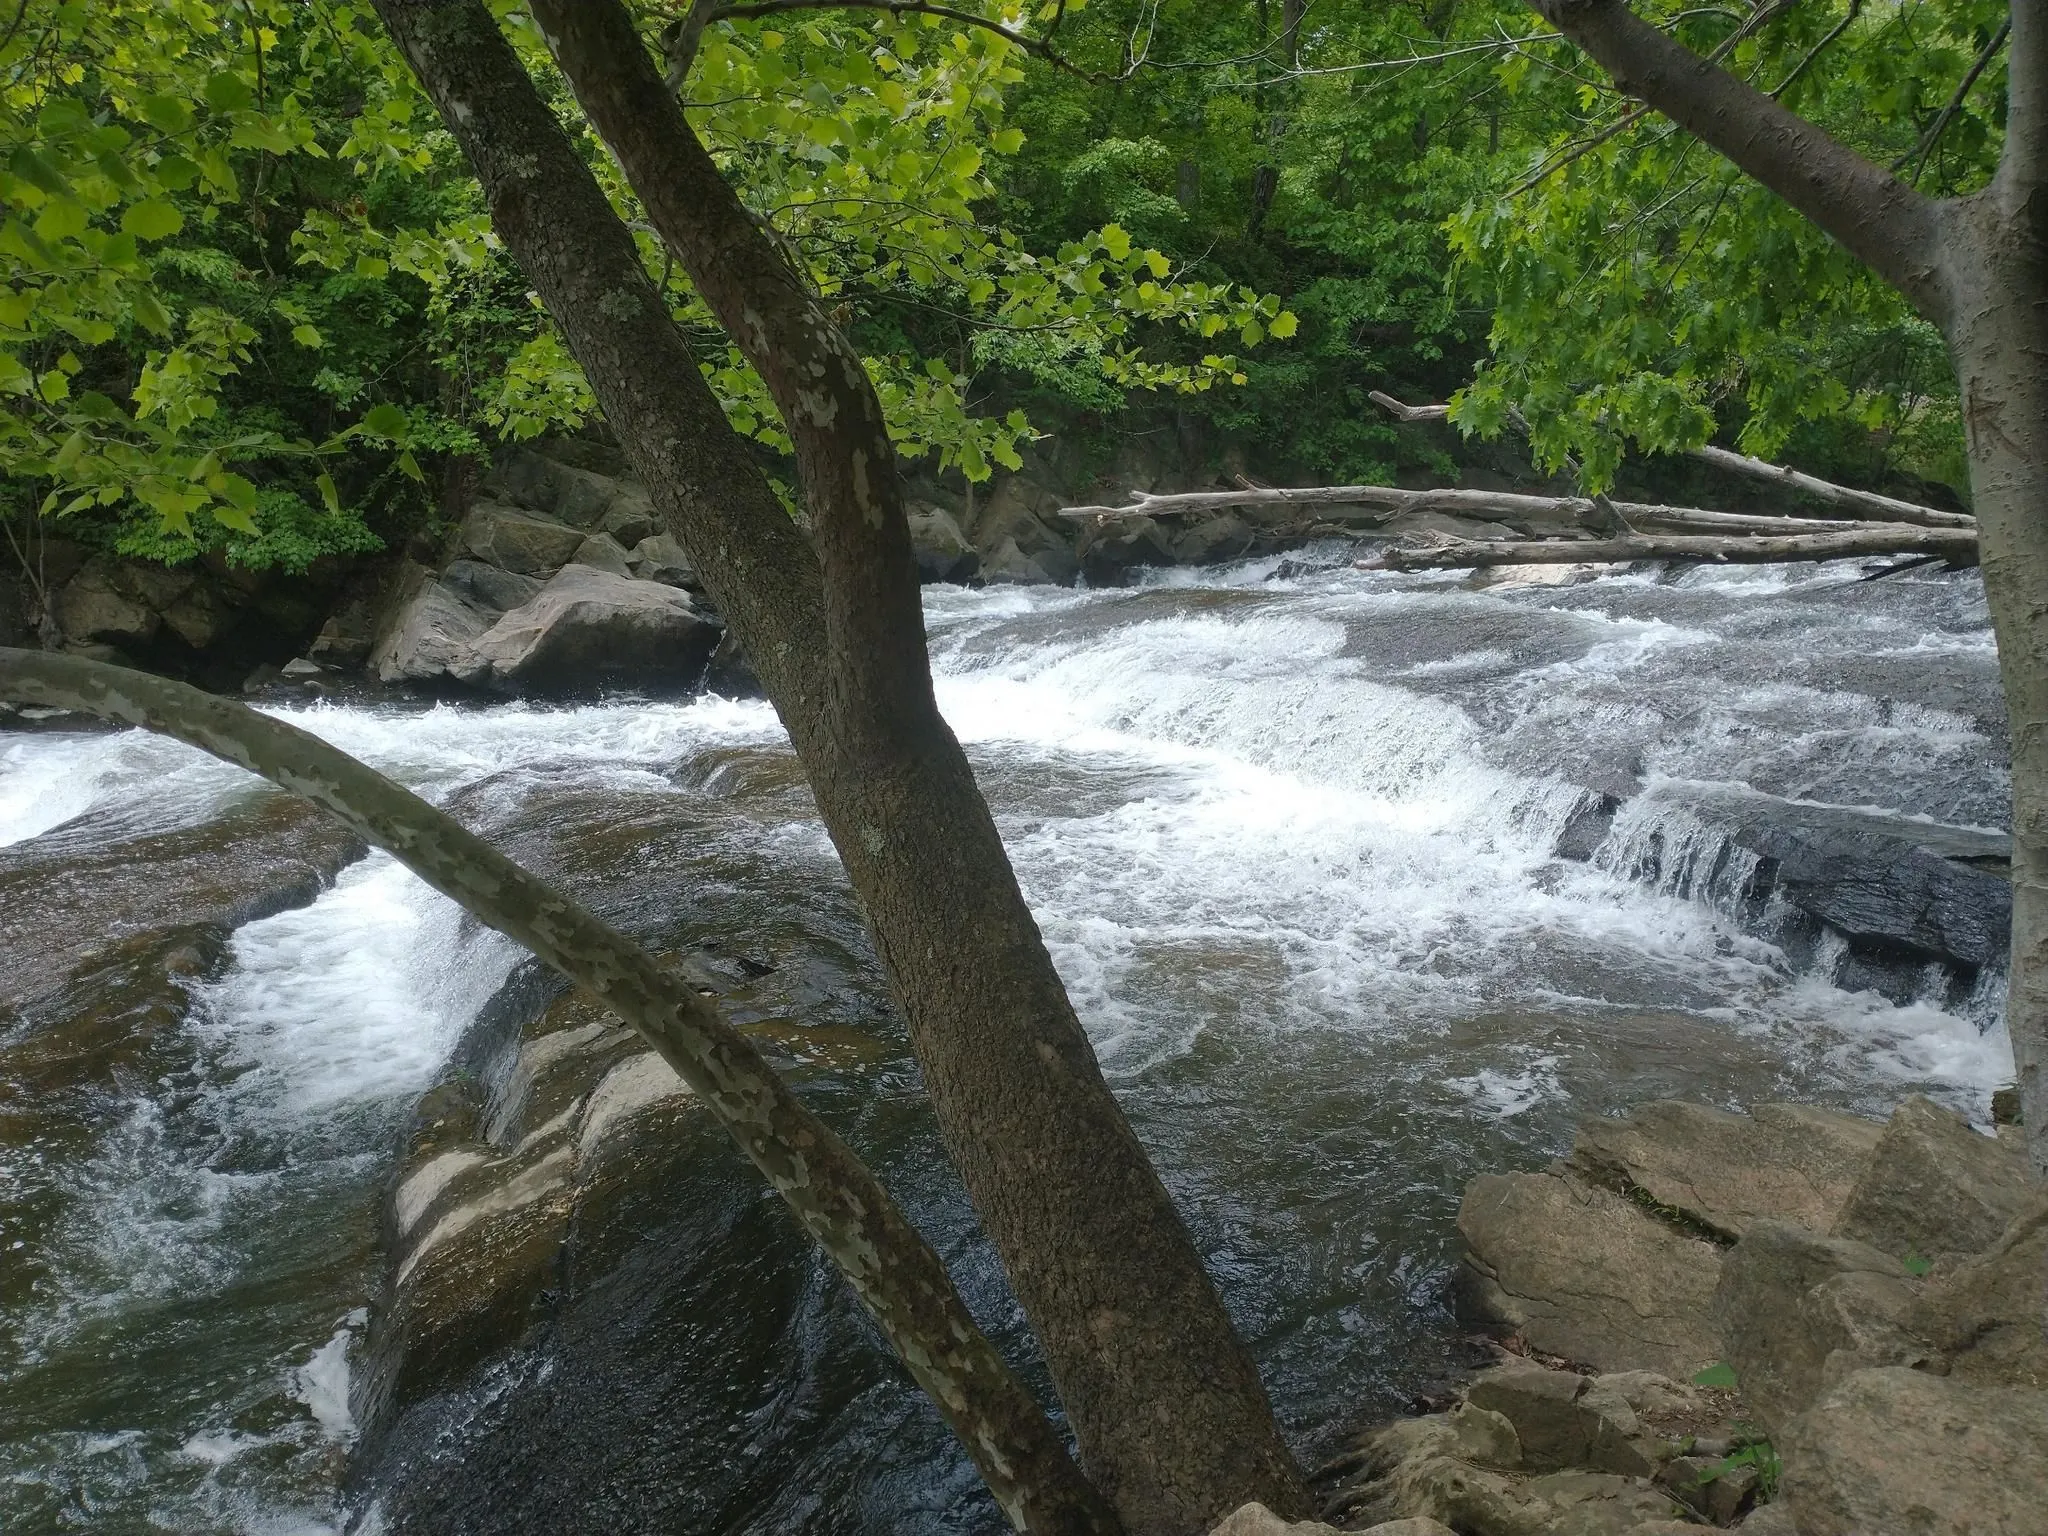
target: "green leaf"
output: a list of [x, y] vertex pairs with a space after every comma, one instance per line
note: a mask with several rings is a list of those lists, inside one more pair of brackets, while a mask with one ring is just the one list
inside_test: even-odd
[[401, 441], [408, 433], [409, 421], [406, 412], [396, 404], [384, 403], [371, 408], [362, 419], [361, 425], [367, 431], [377, 436]]
[[37, 382], [38, 392], [47, 403], [56, 404], [67, 398], [70, 393], [69, 377], [60, 369], [51, 369], [43, 374]]
[[1273, 338], [1285, 340], [1295, 335], [1298, 329], [1298, 317], [1291, 311], [1284, 310], [1272, 318], [1269, 330]]
[[149, 123], [163, 132], [173, 134], [184, 132], [192, 126], [194, 115], [189, 104], [181, 98], [169, 95], [157, 94], [144, 97], [140, 104], [141, 113]]
[[139, 287], [132, 293], [131, 306], [137, 323], [154, 334], [161, 336], [168, 335], [171, 328], [171, 319], [151, 290], [146, 287]]
[[122, 230], [140, 240], [162, 240], [178, 233], [184, 225], [183, 215], [170, 203], [160, 200], [151, 200], [132, 205], [124, 210], [121, 221]]
[[323, 472], [317, 476], [316, 482], [324, 507], [331, 516], [339, 516], [342, 511], [337, 487], [330, 474]]
[[1693, 1384], [1706, 1387], [1725, 1390], [1734, 1390], [1737, 1385], [1737, 1377], [1733, 1367], [1724, 1362], [1716, 1362], [1692, 1376]]
[[1026, 136], [1020, 128], [1005, 128], [995, 133], [991, 139], [991, 143], [998, 153], [1008, 156], [1017, 154], [1022, 149]]
[[324, 340], [317, 328], [310, 324], [303, 323], [294, 326], [291, 331], [292, 339], [302, 346], [313, 349], [320, 349], [324, 344]]
[[231, 72], [212, 74], [203, 87], [204, 100], [217, 111], [228, 113], [246, 110], [254, 103], [254, 94], [251, 86], [238, 74]]

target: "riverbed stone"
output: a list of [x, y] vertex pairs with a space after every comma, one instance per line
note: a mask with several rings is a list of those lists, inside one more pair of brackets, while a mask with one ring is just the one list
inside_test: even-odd
[[492, 624], [492, 616], [417, 565], [404, 576], [395, 611], [371, 651], [367, 666], [383, 682], [428, 682], [464, 676], [473, 668], [473, 646]]
[[2048, 1392], [2028, 1388], [1990, 1387], [1900, 1367], [1858, 1371], [1837, 1384], [1787, 1427], [1778, 1445], [1785, 1462], [1784, 1489], [1798, 1516], [1799, 1536], [2039, 1536], [2048, 1518]]
[[1930, 1278], [1917, 1298], [1908, 1324], [1942, 1354], [1947, 1374], [1960, 1381], [2048, 1390], [2048, 1277], [2048, 1196], [2041, 1196], [1987, 1252]]
[[457, 535], [462, 549], [481, 562], [523, 575], [547, 578], [569, 562], [586, 535], [582, 529], [505, 506], [489, 503], [476, 503], [465, 518]]
[[1735, 1371], [1741, 1392], [1763, 1425], [1775, 1433], [1833, 1383], [1857, 1369], [1926, 1360], [1931, 1350], [1910, 1327], [1917, 1290], [1912, 1276], [1898, 1260], [1854, 1240], [1827, 1237], [1788, 1223], [1758, 1220], [1725, 1257], [1712, 1309], [1726, 1359]]
[[504, 692], [587, 695], [607, 686], [646, 687], [682, 691], [696, 684], [722, 632], [681, 590], [652, 582], [631, 580], [585, 566], [565, 566], [531, 601], [508, 613], [475, 641], [463, 676]]
[[1262, 1503], [1253, 1502], [1240, 1507], [1212, 1529], [1211, 1536], [1340, 1536], [1335, 1527], [1316, 1521], [1290, 1522], [1277, 1515]]
[[1467, 1186], [1458, 1222], [1468, 1246], [1462, 1298], [1480, 1322], [1514, 1330], [1538, 1350], [1607, 1370], [1648, 1370], [1683, 1380], [1716, 1358], [1718, 1348], [1708, 1316], [1720, 1265], [1720, 1249], [1660, 1221], [1624, 1197], [1575, 1178], [1553, 1174], [1484, 1175]]
[[1960, 1115], [1918, 1094], [1900, 1102], [1833, 1228], [1838, 1235], [1859, 1240], [1897, 1256], [1979, 1252], [1992, 1246], [2031, 1204], [2034, 1192], [2023, 1152], [1997, 1139], [1976, 1133]]
[[1572, 1165], [1592, 1181], [1619, 1189], [1634, 1189], [1714, 1233], [1734, 1240], [1759, 1218], [1789, 1221], [1824, 1232], [1835, 1223], [1884, 1132], [1882, 1124], [1805, 1105], [1763, 1104], [1744, 1115], [1678, 1101], [1659, 1101], [1641, 1106], [1622, 1119], [1589, 1118], [1581, 1123], [1571, 1156]]

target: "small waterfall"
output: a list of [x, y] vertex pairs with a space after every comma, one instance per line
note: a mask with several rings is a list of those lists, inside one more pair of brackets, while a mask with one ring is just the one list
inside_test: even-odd
[[1738, 921], [1754, 921], [1770, 895], [1757, 884], [1764, 862], [1760, 856], [1736, 843], [1727, 829], [1706, 821], [1690, 807], [1662, 793], [1654, 784], [1622, 805], [1609, 832], [1594, 853], [1594, 863], [1613, 874], [1674, 897], [1699, 902]]

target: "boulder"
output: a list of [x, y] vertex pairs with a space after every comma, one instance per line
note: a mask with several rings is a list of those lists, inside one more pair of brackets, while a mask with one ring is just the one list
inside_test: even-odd
[[677, 587], [697, 586], [697, 579], [690, 557], [673, 535], [663, 532], [642, 539], [633, 549], [629, 557], [632, 573], [642, 579]]
[[1426, 1517], [1414, 1517], [1379, 1523], [1369, 1528], [1366, 1536], [1457, 1536], [1449, 1527], [1436, 1520]]
[[481, 502], [474, 505], [460, 527], [458, 537], [461, 549], [485, 564], [526, 576], [548, 577], [569, 561], [585, 536], [584, 530], [504, 506]]
[[607, 685], [684, 690], [697, 682], [721, 634], [721, 627], [700, 613], [687, 595], [671, 587], [628, 579], [585, 566], [569, 565], [556, 575], [531, 601], [508, 613], [474, 642], [468, 677], [504, 691], [585, 693]]
[[[1686, 1510], [1666, 1492], [1642, 1479], [1598, 1472], [1571, 1470], [1541, 1476], [1526, 1483], [1524, 1493], [1548, 1507], [1533, 1528], [1544, 1536], [1632, 1536], [1648, 1523], [1683, 1519]], [[1505, 1531], [1501, 1536], [1520, 1536]]]
[[1196, 522], [1171, 540], [1174, 560], [1183, 564], [1210, 564], [1241, 559], [1252, 552], [1262, 539], [1262, 532], [1236, 513], [1226, 511]]
[[2048, 1198], [2040, 1198], [1987, 1253], [1939, 1274], [1923, 1287], [1909, 1319], [1909, 1326], [1944, 1356], [1947, 1374], [1960, 1381], [2048, 1389], [2048, 1240]]
[[1832, 1230], [1897, 1256], [1979, 1252], [1991, 1247], [2033, 1203], [2034, 1192], [2023, 1151], [1994, 1138], [1977, 1134], [1960, 1116], [1917, 1094], [1899, 1104]]
[[1136, 517], [1107, 523], [1084, 534], [1076, 550], [1082, 576], [1093, 586], [1110, 586], [1126, 584], [1133, 572], [1141, 568], [1170, 566], [1178, 563], [1174, 545], [1167, 531], [1152, 517]]
[[609, 534], [599, 533], [585, 538], [575, 551], [570, 563], [589, 567], [627, 578], [634, 575], [628, 550]]
[[1653, 1460], [1634, 1440], [1641, 1427], [1632, 1408], [1617, 1392], [1597, 1390], [1595, 1379], [1567, 1371], [1553, 1371], [1534, 1364], [1513, 1364], [1483, 1373], [1468, 1387], [1466, 1401], [1500, 1415], [1514, 1426], [1526, 1466], [1544, 1471], [1575, 1467], [1645, 1477], [1656, 1471]]
[[1734, 1368], [1744, 1398], [1767, 1429], [1776, 1433], [1829, 1386], [1857, 1369], [1923, 1361], [1930, 1351], [1909, 1326], [1917, 1295], [1913, 1278], [1900, 1262], [1873, 1248], [1844, 1238], [1829, 1238], [1783, 1222], [1757, 1221], [1725, 1258], [1712, 1308], [1726, 1361]]
[[[625, 497], [628, 486], [620, 477], [589, 466], [564, 461], [584, 444], [555, 443], [545, 452], [529, 448], [516, 450], [494, 467], [481, 484], [485, 491], [511, 505], [535, 511], [585, 531], [596, 530]], [[608, 469], [624, 467], [606, 455], [601, 455]], [[645, 490], [633, 485], [638, 501], [645, 503]]]
[[1026, 554], [1015, 538], [1006, 536], [992, 548], [980, 551], [979, 575], [990, 584], [1055, 585], [1066, 584], [1078, 571], [1078, 564], [1072, 558], [1050, 550], [1043, 550], [1036, 556]]
[[1848, 1376], [1787, 1427], [1778, 1446], [1785, 1463], [1784, 1490], [1796, 1512], [1799, 1536], [2038, 1536], [2048, 1524], [2048, 1392], [2025, 1388], [1989, 1387], [1899, 1367], [1860, 1371]]
[[907, 510], [912, 545], [922, 581], [928, 583], [964, 583], [979, 573], [980, 557], [950, 512], [932, 503], [911, 502]]
[[1211, 1536], [1340, 1536], [1335, 1528], [1316, 1521], [1290, 1522], [1275, 1514], [1263, 1503], [1253, 1502], [1239, 1508], [1212, 1529]]
[[163, 625], [194, 650], [203, 650], [215, 644], [234, 621], [236, 614], [211, 583], [197, 583], [162, 611]]
[[160, 614], [190, 591], [198, 577], [198, 569], [190, 564], [167, 566], [144, 562], [121, 561], [113, 565], [109, 573], [111, 583], [116, 590]]
[[97, 558], [88, 561], [56, 594], [53, 605], [55, 619], [65, 635], [74, 639], [109, 641], [146, 641], [155, 635], [162, 621], [156, 611], [140, 600], [116, 588], [111, 562]]
[[1647, 1370], [1684, 1380], [1719, 1356], [1708, 1314], [1722, 1260], [1719, 1248], [1660, 1221], [1624, 1197], [1571, 1177], [1548, 1174], [1482, 1175], [1466, 1188], [1458, 1223], [1468, 1245], [1463, 1301], [1480, 1321], [1518, 1331], [1534, 1348], [1607, 1370]]
[[505, 613], [531, 600], [545, 584], [534, 577], [521, 575], [471, 559], [459, 559], [450, 563], [442, 573], [441, 580], [474, 606]]
[[417, 566], [404, 573], [394, 613], [372, 648], [367, 666], [383, 682], [424, 682], [464, 676], [470, 668], [474, 643], [491, 626], [491, 615], [466, 601], [459, 593]]
[[1636, 1189], [1708, 1230], [1733, 1240], [1761, 1217], [1791, 1222], [1825, 1232], [1833, 1225], [1884, 1130], [1876, 1122], [1802, 1105], [1766, 1104], [1740, 1115], [1675, 1100], [1643, 1105], [1621, 1120], [1588, 1118], [1579, 1127], [1570, 1162], [1590, 1180], [1619, 1190]]
[[730, 699], [756, 699], [765, 697], [765, 690], [740, 648], [736, 635], [728, 628], [721, 636], [708, 662], [702, 684], [706, 691]]
[[643, 493], [632, 497], [623, 498], [608, 510], [599, 525], [599, 530], [613, 538], [624, 548], [629, 549], [660, 530], [662, 522]]

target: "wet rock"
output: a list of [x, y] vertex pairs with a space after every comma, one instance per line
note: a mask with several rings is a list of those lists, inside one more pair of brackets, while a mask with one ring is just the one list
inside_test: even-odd
[[1759, 1219], [1782, 1220], [1826, 1232], [1836, 1220], [1884, 1131], [1876, 1122], [1803, 1105], [1759, 1105], [1743, 1115], [1683, 1102], [1660, 1101], [1636, 1108], [1624, 1119], [1588, 1119], [1580, 1124], [1570, 1162], [1590, 1181], [1620, 1190], [1634, 1189], [1714, 1233], [1733, 1239]]
[[1923, 1361], [1930, 1351], [1909, 1326], [1917, 1294], [1913, 1279], [1903, 1265], [1878, 1250], [1845, 1238], [1829, 1238], [1783, 1222], [1758, 1220], [1726, 1256], [1712, 1306], [1726, 1361], [1734, 1368], [1742, 1393], [1765, 1427], [1776, 1433], [1831, 1384], [1858, 1369]]
[[1978, 1252], [1991, 1247], [2032, 1204], [2035, 1194], [2022, 1150], [1976, 1132], [1958, 1115], [1917, 1094], [1899, 1104], [1833, 1228], [1838, 1235], [1859, 1240], [1896, 1256]]
[[1942, 1354], [1945, 1373], [1960, 1381], [2048, 1390], [2048, 1214], [2048, 1196], [2043, 1196], [1985, 1253], [1931, 1278], [1918, 1295], [1907, 1326]]
[[304, 657], [289, 660], [279, 671], [279, 675], [286, 680], [302, 680], [319, 678], [325, 675], [326, 669], [316, 662]]
[[464, 676], [506, 692], [589, 693], [608, 685], [684, 690], [696, 685], [721, 634], [721, 627], [704, 616], [680, 590], [650, 582], [633, 581], [585, 566], [566, 565], [531, 601], [510, 612], [475, 640]]
[[755, 699], [765, 697], [765, 690], [742, 652], [736, 635], [729, 627], [721, 636], [706, 666], [703, 685], [706, 691], [730, 699]]
[[679, 587], [693, 587], [698, 584], [693, 564], [680, 542], [668, 533], [661, 532], [642, 539], [633, 549], [629, 558], [633, 574], [643, 580]]
[[155, 635], [162, 622], [157, 612], [140, 600], [118, 589], [113, 581], [113, 563], [94, 558], [57, 592], [53, 602], [54, 615], [64, 635], [78, 639], [111, 642], [146, 641]]
[[907, 508], [911, 542], [922, 582], [930, 583], [963, 583], [975, 577], [979, 571], [980, 557], [950, 512], [934, 504], [913, 502]]
[[1193, 523], [1170, 542], [1175, 562], [1186, 564], [1212, 564], [1242, 559], [1261, 546], [1265, 533], [1234, 512], [1224, 512]]
[[440, 579], [473, 605], [501, 613], [523, 605], [539, 592], [545, 583], [537, 578], [521, 575], [473, 560], [459, 559], [447, 565]]
[[1622, 1196], [1569, 1177], [1547, 1174], [1518, 1174], [1477, 1178], [1466, 1188], [1458, 1225], [1468, 1244], [1462, 1301], [1480, 1322], [1518, 1332], [1538, 1350], [1609, 1370], [1649, 1370], [1683, 1380], [1718, 1357], [1717, 1345], [1708, 1315], [1721, 1262], [1720, 1249], [1661, 1222]]
[[1588, 791], [1567, 819], [1559, 835], [1554, 851], [1557, 857], [1582, 862], [1591, 861], [1611, 829], [1622, 802], [1616, 795]]
[[1166, 530], [1153, 518], [1139, 517], [1107, 522], [1099, 527], [1091, 527], [1082, 537], [1076, 551], [1082, 575], [1091, 586], [1124, 585], [1135, 571], [1149, 567], [1167, 567], [1178, 563], [1174, 545]]
[[598, 533], [584, 539], [574, 552], [571, 563], [586, 566], [629, 579], [634, 573], [627, 550], [608, 534]]
[[979, 574], [990, 584], [1047, 585], [1065, 584], [1079, 569], [1073, 558], [1051, 549], [1043, 549], [1035, 556], [1026, 553], [1014, 537], [1006, 537], [992, 548], [981, 551]]
[[373, 647], [366, 665], [383, 682], [428, 682], [463, 676], [473, 669], [473, 645], [491, 626], [493, 616], [420, 567], [413, 567], [406, 573], [391, 620]]
[[1779, 1445], [1785, 1461], [1784, 1487], [1802, 1536], [2036, 1536], [2048, 1511], [2048, 1391], [1990, 1387], [1896, 1367], [1856, 1372], [1839, 1383], [1787, 1428]]
[[548, 577], [567, 564], [586, 535], [582, 529], [492, 503], [478, 503], [471, 509], [457, 533], [460, 547], [482, 563], [527, 576]]

